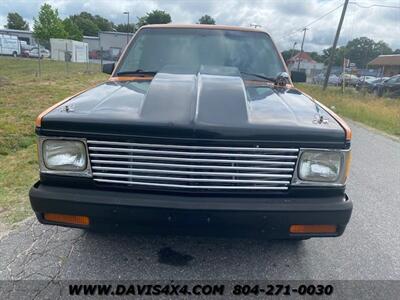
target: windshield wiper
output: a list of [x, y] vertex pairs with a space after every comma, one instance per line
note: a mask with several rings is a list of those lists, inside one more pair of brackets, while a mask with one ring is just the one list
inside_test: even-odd
[[136, 69], [138, 70], [130, 71], [121, 71], [117, 72], [118, 77], [119, 76], [124, 75], [140, 75], [144, 76], [145, 75], [149, 75], [153, 76], [157, 74], [157, 72], [155, 71], [145, 71], [141, 69]]
[[263, 81], [268, 81], [273, 83], [275, 82], [275, 78], [268, 77], [260, 74], [244, 72], [239, 72], [242, 74], [249, 76], [255, 77], [261, 79], [265, 80]]

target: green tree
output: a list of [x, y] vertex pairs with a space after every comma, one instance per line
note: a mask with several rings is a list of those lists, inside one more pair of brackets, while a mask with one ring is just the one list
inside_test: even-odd
[[70, 39], [78, 41], [82, 41], [83, 37], [83, 34], [79, 27], [73, 22], [71, 18], [67, 18], [63, 20], [63, 24], [64, 28], [67, 33], [67, 38]]
[[201, 24], [206, 24], [215, 25], [216, 23], [214, 19], [210, 16], [206, 14], [199, 18], [198, 23]]
[[34, 37], [38, 39], [41, 44], [48, 46], [50, 38], [66, 38], [67, 34], [64, 28], [62, 20], [59, 18], [57, 9], [53, 9], [49, 4], [46, 3], [41, 6], [37, 20], [34, 17]]
[[134, 24], [129, 24], [129, 27], [128, 24], [119, 24], [115, 26], [115, 29], [119, 32], [125, 32], [134, 33], [136, 30], [136, 28]]
[[105, 18], [102, 17], [98, 15], [95, 15], [93, 18], [94, 23], [95, 23], [100, 30], [101, 31], [110, 31], [114, 28], [114, 24], [110, 21]]
[[281, 53], [283, 58], [285, 62], [291, 58], [293, 56], [300, 52], [301, 51], [294, 49], [296, 50], [291, 49], [290, 50], [286, 50]]
[[[335, 54], [333, 65], [338, 66], [342, 66], [346, 51], [346, 47], [342, 46], [336, 49]], [[326, 49], [324, 49], [322, 54], [321, 57], [322, 61], [324, 64], [328, 64], [330, 56], [332, 51], [332, 47]]]
[[[342, 66], [344, 57], [351, 60], [349, 62], [355, 63], [358, 68], [364, 68], [367, 66], [368, 62], [382, 54], [392, 54], [393, 52], [391, 48], [385, 42], [381, 41], [376, 42], [370, 38], [364, 37], [360, 37], [352, 40], [347, 43], [346, 46], [339, 47], [336, 51], [335, 56], [334, 65], [338, 66]], [[329, 48], [328, 49], [324, 49], [322, 57], [327, 64], [330, 53], [333, 49]]]
[[376, 42], [373, 40], [366, 37], [359, 37], [361, 38], [356, 38], [348, 42], [346, 46], [346, 58], [349, 58], [351, 62], [355, 63], [357, 67], [361, 68], [365, 68], [367, 66], [368, 62], [375, 58], [379, 55], [384, 54], [391, 54], [392, 50], [386, 43], [382, 41]]
[[11, 29], [22, 30], [29, 30], [29, 26], [27, 22], [23, 19], [21, 15], [20, 15], [16, 12], [9, 12], [7, 16], [7, 23], [5, 26], [5, 28]]
[[139, 18], [137, 24], [137, 28], [139, 28], [142, 26], [150, 24], [166, 24], [171, 22], [171, 16], [167, 13], [164, 11], [158, 10], [154, 10], [151, 12], [146, 14], [146, 15]]
[[73, 15], [69, 17], [77, 26], [83, 34], [83, 35], [88, 36], [97, 36], [99, 31], [100, 31], [99, 27], [97, 26], [93, 19], [93, 17], [90, 13], [84, 12], [82, 12], [78, 15]]
[[323, 55], [318, 54], [317, 52], [313, 51], [314, 52], [309, 52], [310, 57], [317, 62], [320, 63], [324, 62], [324, 60], [322, 56]]
[[83, 34], [89, 36], [97, 36], [99, 31], [110, 31], [114, 29], [114, 24], [109, 20], [98, 15], [93, 15], [90, 13], [84, 11], [79, 14], [68, 17], [75, 23]]

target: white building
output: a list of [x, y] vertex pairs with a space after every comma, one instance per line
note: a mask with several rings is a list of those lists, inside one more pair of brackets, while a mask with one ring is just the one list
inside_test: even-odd
[[307, 81], [311, 81], [312, 78], [316, 75], [322, 72], [324, 65], [323, 63], [318, 63], [314, 60], [311, 57], [307, 52], [304, 52], [300, 53], [300, 52], [295, 55], [289, 59], [287, 61], [287, 65], [289, 70], [292, 71], [292, 70], [297, 71], [299, 68], [299, 71], [304, 72], [305, 72], [307, 77]]
[[16, 36], [20, 41], [25, 41], [28, 45], [35, 46], [36, 44], [35, 40], [33, 36], [33, 32], [28, 30], [19, 30], [3, 28], [1, 29], [0, 30], [0, 34]]
[[62, 39], [50, 39], [51, 51], [51, 58], [55, 60], [67, 61], [85, 63], [89, 61], [89, 48], [87, 43], [72, 40]]

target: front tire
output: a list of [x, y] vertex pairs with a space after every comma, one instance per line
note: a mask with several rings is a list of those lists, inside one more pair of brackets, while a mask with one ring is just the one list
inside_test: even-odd
[[13, 52], [12, 56], [15, 57], [17, 57], [17, 52]]

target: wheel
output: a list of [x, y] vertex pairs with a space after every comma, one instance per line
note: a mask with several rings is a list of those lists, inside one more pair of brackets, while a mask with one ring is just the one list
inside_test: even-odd
[[373, 92], [374, 96], [379, 97], [380, 97], [380, 94], [378, 89], [377, 88], [373, 90]]
[[15, 57], [17, 57], [17, 52], [13, 52], [12, 56]]

